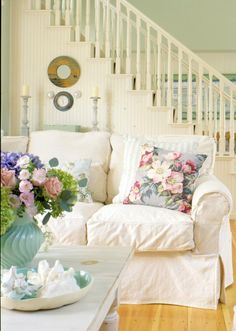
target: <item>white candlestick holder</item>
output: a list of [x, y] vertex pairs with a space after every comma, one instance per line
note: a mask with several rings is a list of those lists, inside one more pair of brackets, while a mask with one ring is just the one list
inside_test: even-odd
[[94, 96], [89, 98], [92, 99], [93, 105], [92, 104], [93, 113], [92, 128], [93, 131], [97, 131], [99, 130], [98, 126], [97, 113], [97, 105], [98, 101], [100, 98], [101, 97]]
[[31, 96], [24, 95], [26, 96], [21, 96], [21, 97], [23, 101], [23, 111], [22, 122], [21, 131], [21, 135], [25, 136], [29, 136], [29, 129], [28, 122], [29, 124], [28, 115], [28, 102], [30, 97], [31, 99]]

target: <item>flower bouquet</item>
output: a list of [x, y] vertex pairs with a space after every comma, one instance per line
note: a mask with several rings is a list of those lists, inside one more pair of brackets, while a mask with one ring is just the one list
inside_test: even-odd
[[[38, 228], [35, 217], [38, 214], [44, 214], [42, 222], [45, 225], [49, 220], [51, 216], [55, 218], [62, 215], [63, 211], [70, 212], [77, 199], [77, 180], [70, 174], [62, 170], [57, 168], [58, 162], [56, 157], [49, 161], [49, 167], [45, 166], [38, 157], [31, 154], [15, 153], [7, 153], [1, 152], [1, 239], [2, 249], [5, 242], [5, 238], [9, 233], [8, 244], [13, 241], [11, 232], [17, 220], [21, 220], [27, 218], [33, 220]], [[19, 250], [19, 245], [14, 244], [15, 248]], [[18, 231], [23, 230], [21, 226]], [[2, 256], [4, 259], [4, 252]]]

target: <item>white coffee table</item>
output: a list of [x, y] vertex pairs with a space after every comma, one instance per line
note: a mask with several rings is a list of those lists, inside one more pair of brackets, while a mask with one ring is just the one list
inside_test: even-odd
[[120, 282], [123, 272], [132, 256], [133, 252], [131, 248], [111, 247], [95, 247], [78, 246], [76, 247], [57, 247], [51, 248], [48, 252], [38, 254], [35, 260], [36, 266], [38, 260], [45, 259], [52, 263], [58, 258], [65, 267], [73, 267], [77, 270], [84, 270], [90, 272], [94, 277], [94, 282], [89, 292], [79, 301], [73, 304], [56, 309], [50, 310], [31, 312], [25, 312], [2, 309], [1, 314], [1, 319], [2, 331], [14, 331], [18, 330], [23, 331], [81, 331], [118, 330], [118, 317], [117, 308], [119, 303], [118, 290]]

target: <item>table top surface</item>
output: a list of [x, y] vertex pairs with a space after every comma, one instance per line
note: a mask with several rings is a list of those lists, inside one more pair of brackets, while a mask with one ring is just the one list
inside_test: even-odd
[[73, 304], [61, 307], [57, 309], [47, 310], [33, 312], [11, 311], [13, 310], [2, 309], [1, 318], [2, 331], [13, 331], [17, 330], [26, 331], [69, 331], [97, 331], [102, 323], [115, 297], [120, 281], [123, 272], [133, 254], [132, 248], [118, 247], [99, 247], [76, 246], [72, 247], [52, 247], [46, 252], [39, 253], [31, 264], [36, 266], [39, 260], [46, 259], [52, 266], [57, 259], [62, 263], [64, 267], [72, 267], [76, 270], [82, 270], [90, 272], [94, 278], [94, 282], [88, 293], [79, 301]]

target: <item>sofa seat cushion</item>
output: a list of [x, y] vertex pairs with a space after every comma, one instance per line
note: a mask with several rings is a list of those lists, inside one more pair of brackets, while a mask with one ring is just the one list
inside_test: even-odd
[[131, 246], [137, 251], [178, 251], [189, 250], [194, 247], [193, 234], [193, 223], [189, 215], [176, 211], [162, 208], [140, 205], [111, 204], [103, 207], [96, 212], [87, 223], [87, 231], [88, 245], [94, 246], [98, 245], [119, 246]]
[[88, 219], [97, 211], [105, 205], [101, 203], [96, 202], [90, 203], [77, 202], [73, 208], [73, 212], [65, 212], [63, 217], [60, 217], [56, 219], [52, 218], [50, 220], [48, 223], [49, 230], [52, 232], [55, 238], [55, 243], [59, 244], [68, 245], [86, 245], [87, 241], [86, 224]]

